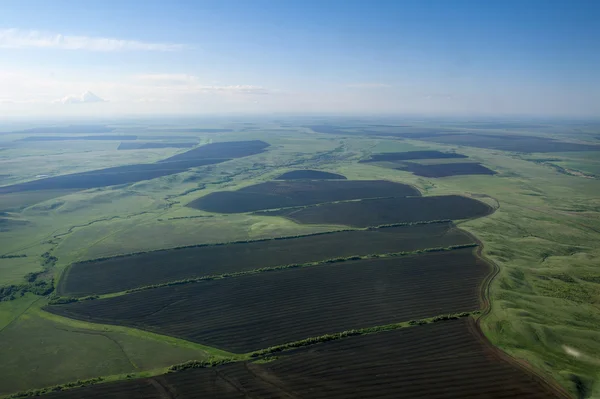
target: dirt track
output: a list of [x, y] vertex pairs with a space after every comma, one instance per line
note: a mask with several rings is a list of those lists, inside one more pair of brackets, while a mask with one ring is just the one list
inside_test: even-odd
[[480, 288], [480, 298], [482, 305], [482, 314], [470, 323], [470, 329], [474, 336], [488, 347], [490, 353], [501, 361], [507, 362], [511, 364], [515, 367], [532, 376], [535, 381], [544, 389], [548, 391], [551, 395], [567, 399], [571, 399], [574, 397], [569, 393], [559, 384], [536, 370], [524, 360], [517, 359], [493, 345], [484, 334], [481, 328], [481, 323], [482, 319], [490, 314], [491, 310], [491, 302], [489, 292], [491, 284], [500, 272], [499, 266], [490, 259], [483, 255], [483, 244], [478, 238], [471, 234], [473, 238], [479, 245], [477, 248], [477, 256], [484, 260], [492, 266], [492, 272], [483, 281]]

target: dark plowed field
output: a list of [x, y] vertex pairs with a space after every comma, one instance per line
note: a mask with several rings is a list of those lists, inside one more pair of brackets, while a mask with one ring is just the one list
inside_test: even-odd
[[[371, 335], [353, 337], [299, 349], [266, 364], [236, 363], [208, 369], [193, 369], [152, 378], [156, 392], [150, 392], [151, 383], [149, 379], [101, 385], [48, 395], [49, 399], [92, 398], [139, 398], [135, 394], [136, 388], [152, 399], [166, 390], [178, 399], [205, 398], [231, 399], [240, 398], [304, 398], [308, 399], [389, 398], [465, 399], [469, 398], [502, 399], [516, 398], [549, 399], [558, 397], [544, 385], [495, 355], [490, 348], [471, 334], [467, 319], [443, 322]], [[116, 394], [125, 391], [129, 396]]]
[[164, 163], [129, 165], [109, 168], [45, 178], [18, 184], [8, 186], [0, 187], [0, 194], [16, 192], [44, 190], [73, 189], [78, 189], [78, 190], [130, 183], [152, 179], [182, 172], [192, 167], [218, 163], [226, 161], [228, 159], [206, 159], [199, 160]]
[[16, 192], [55, 189], [85, 189], [137, 182], [182, 172], [190, 168], [205, 165], [224, 162], [232, 158], [242, 157], [262, 152], [269, 145], [261, 141], [240, 141], [208, 144], [174, 156], [153, 164], [139, 164], [108, 168], [78, 173], [46, 178], [8, 186], [0, 187], [0, 194]]
[[189, 148], [194, 147], [198, 143], [188, 142], [153, 142], [145, 143], [131, 142], [126, 143], [120, 143], [117, 149], [120, 150], [150, 149], [165, 148]]
[[10, 133], [23, 134], [69, 134], [82, 133], [86, 134], [103, 133], [109, 133], [115, 130], [115, 128], [110, 127], [103, 125], [71, 125], [67, 126], [62, 126], [39, 127], [17, 131], [10, 132]]
[[391, 128], [386, 128], [389, 130], [374, 130], [366, 129], [361, 126], [345, 126], [323, 125], [312, 125], [308, 126], [302, 126], [309, 128], [317, 133], [345, 135], [362, 135], [366, 136], [370, 135], [381, 136], [390, 136], [408, 138], [416, 138], [434, 136], [442, 133], [453, 132], [457, 130], [434, 128], [423, 128], [407, 126], [398, 126]]
[[[555, 398], [553, 394], [519, 369], [495, 357], [488, 347], [473, 336], [469, 330], [469, 320], [462, 319], [341, 340], [303, 349], [272, 363], [264, 364], [256, 375], [264, 380], [279, 380], [286, 391], [295, 393], [300, 397], [313, 399], [338, 398], [478, 398]], [[234, 370], [223, 375], [236, 375]]]
[[470, 124], [458, 125], [458, 127], [461, 127], [473, 129], [529, 129], [544, 128], [551, 127], [548, 125], [537, 124], [521, 123], [512, 123], [484, 123], [476, 124], [478, 123]]
[[[600, 146], [577, 143], [564, 142], [544, 137], [506, 134], [508, 135], [494, 135], [473, 133], [467, 134], [453, 129], [419, 128], [396, 128], [391, 131], [377, 131], [358, 128], [354, 131], [342, 130], [350, 128], [345, 127], [325, 125], [306, 126], [318, 133], [345, 135], [374, 136], [387, 136], [419, 140], [444, 144], [458, 145], [507, 151], [522, 152], [560, 152], [583, 151], [600, 151]], [[491, 128], [487, 126], [481, 128]]]
[[454, 220], [478, 217], [488, 215], [493, 211], [491, 207], [479, 201], [461, 196], [448, 196], [417, 197], [403, 198], [388, 198], [336, 203], [293, 209], [286, 209], [274, 211], [260, 212], [261, 215], [280, 216], [286, 217], [299, 223], [310, 224], [330, 224], [363, 227], [387, 224], [437, 220]]
[[446, 144], [458, 145], [507, 151], [522, 152], [561, 152], [584, 151], [600, 151], [600, 146], [576, 143], [563, 142], [548, 138], [531, 136], [507, 135], [462, 134], [444, 134], [427, 137], [419, 138], [420, 140]]
[[93, 136], [33, 136], [24, 138], [18, 141], [61, 141], [84, 140], [136, 140], [138, 136], [132, 135], [95, 135]]
[[342, 175], [333, 173], [320, 171], [316, 170], [296, 170], [294, 171], [287, 172], [277, 177], [276, 179], [281, 180], [344, 180], [347, 178]]
[[396, 169], [412, 172], [415, 175], [426, 177], [436, 178], [460, 175], [493, 175], [497, 173], [478, 163], [454, 163], [434, 164], [424, 165], [411, 162], [406, 162]]
[[180, 161], [195, 160], [213, 158], [236, 158], [249, 156], [264, 152], [269, 145], [268, 143], [258, 140], [253, 140], [249, 141], [243, 141], [221, 142], [204, 145], [181, 154], [176, 155], [159, 162], [167, 162]]
[[130, 256], [116, 257], [98, 261], [73, 264], [65, 274], [59, 285], [60, 295], [81, 296], [122, 291], [137, 287], [202, 276], [220, 274], [295, 263], [303, 263], [333, 258], [382, 253], [413, 251], [419, 249], [444, 247], [474, 242], [471, 237], [449, 223], [437, 223], [411, 226], [393, 227], [362, 231], [349, 231], [292, 238], [213, 246], [204, 246], [149, 252]]
[[229, 213], [249, 212], [267, 209], [309, 205], [326, 202], [370, 198], [416, 196], [420, 196], [419, 191], [408, 185], [381, 180], [362, 180], [356, 181], [345, 180], [341, 181], [273, 181], [250, 186], [236, 191], [225, 191], [212, 193], [191, 202], [188, 206], [210, 212]]
[[137, 327], [237, 352], [246, 352], [308, 337], [350, 329], [378, 325], [443, 314], [473, 310], [479, 307], [478, 288], [482, 280], [490, 271], [489, 266], [475, 256], [472, 248], [400, 257], [353, 261], [257, 274], [226, 279], [152, 289], [116, 297], [46, 307], [49, 311], [71, 318]]
[[167, 133], [165, 132], [182, 133], [218, 133], [233, 132], [233, 129], [225, 128], [168, 128], [154, 129], [150, 128], [145, 131], [154, 132], [160, 132]]
[[465, 155], [456, 153], [446, 153], [438, 151], [412, 151], [408, 152], [392, 152], [388, 153], [372, 154], [370, 158], [366, 160], [360, 161], [363, 163], [387, 161], [418, 160], [416, 159], [438, 159], [461, 158], [468, 158]]
[[154, 179], [158, 177], [171, 175], [185, 171], [192, 167], [212, 164], [227, 161], [227, 159], [202, 159], [204, 160], [192, 161], [145, 164], [118, 166], [111, 168], [94, 170], [87, 172], [51, 177], [8, 186], [0, 187], [0, 194], [4, 194], [23, 191], [54, 190], [71, 189], [84, 190], [90, 188], [113, 186], [119, 184], [134, 183], [140, 181]]

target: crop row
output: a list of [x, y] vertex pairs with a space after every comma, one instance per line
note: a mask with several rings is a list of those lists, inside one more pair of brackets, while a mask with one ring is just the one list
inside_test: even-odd
[[485, 203], [469, 198], [456, 195], [443, 196], [369, 199], [358, 201], [331, 203], [295, 209], [284, 209], [273, 211], [260, 212], [259, 214], [269, 216], [282, 216], [302, 224], [324, 224], [363, 227], [377, 225], [447, 219], [456, 220], [486, 216], [494, 210]]
[[240, 213], [279, 208], [300, 206], [337, 201], [343, 201], [367, 198], [421, 196], [420, 192], [414, 188], [408, 185], [381, 180], [336, 180], [322, 181], [316, 180], [314, 181], [272, 181], [246, 187], [236, 191], [223, 191], [211, 193], [191, 202], [188, 206], [210, 212], [229, 213]]
[[404, 320], [472, 310], [478, 307], [478, 287], [490, 267], [475, 257], [471, 248], [398, 257], [359, 260], [241, 276], [236, 278], [207, 281], [202, 284], [185, 284], [158, 288], [110, 298], [50, 306], [46, 308], [51, 312], [77, 319], [136, 327], [242, 353], [312, 336]]
[[493, 175], [497, 173], [480, 164], [475, 162], [455, 163], [448, 163], [424, 165], [412, 162], [403, 162], [394, 169], [397, 169], [407, 171], [419, 176], [436, 178], [461, 175]]
[[[454, 245], [446, 247], [427, 248], [413, 251], [377, 254], [357, 255], [333, 258], [312, 262], [297, 264], [292, 264], [270, 267], [266, 267], [238, 272], [227, 273], [214, 275], [208, 275], [195, 278], [191, 278], [144, 286], [133, 288], [120, 293], [121, 295], [133, 293], [146, 290], [185, 284], [197, 283], [207, 281], [217, 280], [282, 270], [316, 266], [349, 261], [397, 257], [435, 252], [450, 251], [460, 249], [478, 247], [476, 243]], [[100, 299], [100, 295], [90, 295], [83, 297], [56, 296], [50, 299], [49, 305], [65, 304], [81, 301]]]
[[470, 331], [470, 321], [466, 318], [442, 323], [432, 323], [416, 328], [403, 328], [376, 334], [359, 335], [321, 343], [316, 351], [310, 346], [282, 353], [267, 363], [255, 362], [239, 362], [224, 364], [191, 363], [177, 367], [177, 371], [158, 377], [98, 385], [49, 394], [47, 399], [74, 399], [84, 397], [92, 399], [109, 397], [121, 399], [133, 397], [133, 391], [146, 398], [160, 398], [166, 391], [181, 399], [204, 397], [231, 399], [248, 397], [267, 398], [289, 397], [319, 399], [356, 398], [429, 398], [442, 399], [474, 398], [505, 399], [519, 397], [535, 399], [552, 399], [557, 397], [546, 385], [496, 356], [490, 347], [473, 336]]
[[339, 174], [327, 172], [316, 170], [293, 170], [276, 177], [277, 180], [346, 180], [345, 176]]
[[59, 287], [60, 296], [85, 296], [132, 290], [142, 287], [153, 287], [177, 283], [213, 279], [219, 276], [233, 276], [258, 269], [264, 270], [285, 265], [299, 265], [333, 259], [384, 253], [411, 252], [423, 249], [471, 244], [473, 240], [469, 235], [454, 227], [451, 222], [389, 227], [376, 229], [343, 231], [276, 240], [261, 240], [225, 245], [213, 245], [190, 247], [175, 250], [151, 252], [125, 257], [118, 257], [92, 262], [73, 264], [62, 277]]

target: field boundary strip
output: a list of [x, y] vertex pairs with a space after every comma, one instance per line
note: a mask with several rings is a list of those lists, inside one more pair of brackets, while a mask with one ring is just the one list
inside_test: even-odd
[[136, 377], [145, 378], [197, 368], [210, 368], [232, 363], [248, 361], [253, 362], [268, 359], [271, 354], [285, 352], [300, 348], [362, 335], [374, 334], [406, 328], [410, 328], [428, 324], [457, 319], [478, 315], [480, 311], [476, 310], [452, 314], [439, 315], [427, 318], [350, 330], [313, 337], [287, 343], [244, 354], [234, 358], [211, 358], [201, 361], [194, 360], [176, 364], [160, 369], [107, 376], [101, 376], [89, 379], [65, 383], [47, 387], [13, 393], [0, 397], [8, 399], [35, 397], [59, 391], [63, 391], [87, 386], [132, 379]]
[[[271, 212], [286, 211], [286, 210], [291, 211], [293, 210], [298, 211], [303, 209], [320, 207], [321, 206], [344, 203], [360, 202], [364, 201], [375, 200], [389, 199], [396, 198], [421, 198], [424, 196], [421, 195], [417, 196], [404, 196], [400, 197], [396, 196], [370, 197], [351, 199], [344, 200], [326, 201], [313, 204], [291, 206], [285, 207], [279, 207], [269, 208], [258, 210], [246, 212], [247, 213], [255, 214], [260, 215], [271, 213]], [[418, 223], [417, 221], [412, 223]], [[210, 212], [213, 213], [218, 213], [216, 212]], [[423, 221], [424, 223], [428, 221]]]
[[50, 299], [49, 305], [56, 305], [93, 300], [116, 297], [147, 290], [178, 285], [198, 283], [205, 281], [209, 281], [233, 278], [244, 276], [276, 271], [319, 266], [336, 263], [340, 263], [349, 261], [401, 257], [436, 252], [452, 251], [467, 248], [473, 248], [478, 246], [478, 243], [468, 243], [443, 247], [427, 248], [410, 251], [369, 254], [367, 255], [353, 255], [345, 257], [333, 258], [318, 261], [261, 268], [244, 271], [202, 276], [194, 278], [175, 280], [163, 283], [144, 286], [134, 288], [123, 291], [99, 295], [92, 295], [81, 297], [65, 297], [59, 296]]
[[[493, 214], [498, 209], [472, 195], [447, 193], [442, 195], [429, 195], [414, 197], [407, 196], [403, 197], [396, 196], [342, 201], [323, 203], [278, 209], [269, 209], [258, 211], [251, 214], [262, 216], [272, 216], [285, 218], [295, 223], [311, 225], [353, 226], [358, 228], [392, 222], [403, 223], [416, 223], [431, 220], [473, 220]], [[432, 210], [446, 209], [446, 212], [439, 211], [431, 214]], [[372, 218], [361, 218], [356, 215], [368, 215]], [[471, 204], [460, 203], [466, 201], [474, 202]], [[476, 203], [480, 209], [473, 209]], [[454, 202], [449, 208], [448, 201]], [[403, 208], [404, 212], [394, 213]], [[410, 211], [405, 210], [406, 207], [411, 207]], [[338, 217], [331, 217], [336, 213]]]
[[183, 249], [220, 246], [260, 242], [264, 242], [282, 240], [306, 237], [332, 234], [341, 232], [356, 231], [364, 231], [396, 227], [419, 225], [428, 224], [449, 223], [454, 222], [450, 219], [440, 219], [440, 220], [394, 223], [365, 227], [348, 228], [328, 231], [286, 236], [272, 237], [249, 240], [240, 240], [227, 242], [211, 243], [197, 244], [160, 249], [135, 252], [113, 256], [101, 257], [72, 263], [84, 264], [98, 262], [111, 259], [124, 258], [144, 254], [170, 251]]
[[85, 321], [71, 318], [44, 311], [43, 307], [36, 306], [28, 311], [36, 316], [73, 329], [95, 331], [105, 333], [112, 332], [135, 336], [140, 336], [143, 338], [154, 340], [207, 353], [212, 358], [233, 358], [240, 355], [210, 346], [167, 335], [131, 327]]
[[[420, 197], [422, 194], [418, 188], [412, 185], [388, 180], [378, 179], [376, 180], [294, 180], [271, 180], [251, 185], [235, 190], [224, 190], [212, 192], [190, 201], [186, 206], [191, 208], [213, 213], [235, 214], [240, 213], [249, 213], [273, 209], [282, 209], [356, 200], [404, 197]], [[334, 185], [329, 188], [324, 184]], [[314, 195], [317, 191], [322, 195]]]

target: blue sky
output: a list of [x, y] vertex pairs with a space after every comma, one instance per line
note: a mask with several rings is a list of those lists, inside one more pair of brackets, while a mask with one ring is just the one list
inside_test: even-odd
[[0, 115], [104, 115], [174, 113], [334, 113], [456, 115], [513, 115], [600, 116], [600, 1], [571, 1], [467, 1], [432, 0], [410, 1], [291, 1], [226, 1], [59, 1], [0, 1]]

